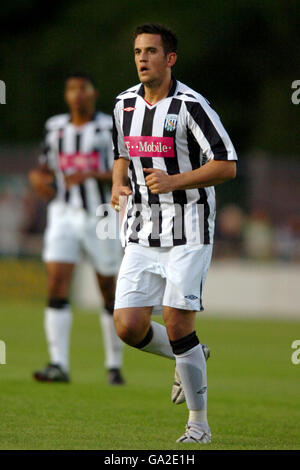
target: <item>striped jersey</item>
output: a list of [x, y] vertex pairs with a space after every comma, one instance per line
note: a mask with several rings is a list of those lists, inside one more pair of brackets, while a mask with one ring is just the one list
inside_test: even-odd
[[147, 174], [143, 172], [143, 168], [158, 168], [171, 175], [190, 171], [199, 168], [210, 160], [236, 160], [237, 156], [232, 143], [217, 114], [204, 97], [173, 77], [173, 84], [168, 96], [154, 105], [147, 103], [144, 98], [144, 85], [140, 83], [117, 96], [113, 114], [113, 137], [114, 159], [122, 157], [130, 160], [128, 172], [132, 193], [128, 200], [121, 230], [121, 239], [123, 247], [129, 243], [138, 243], [144, 246], [165, 247], [187, 244], [192, 245], [213, 243], [215, 212], [215, 195], [214, 186], [201, 189], [176, 190], [166, 194], [152, 194], [144, 182]]
[[110, 184], [104, 183], [95, 178], [88, 178], [81, 184], [71, 186], [67, 189], [65, 183], [64, 176], [69, 175], [75, 172], [96, 171], [107, 171], [112, 169], [113, 162], [112, 141], [111, 135], [112, 129], [112, 117], [101, 112], [96, 112], [92, 120], [81, 126], [76, 126], [70, 122], [70, 114], [62, 114], [54, 116], [47, 120], [45, 126], [45, 133], [43, 153], [40, 158], [40, 163], [45, 163], [54, 172], [55, 178], [55, 184], [57, 189], [56, 200], [63, 201], [75, 208], [82, 208], [91, 213], [96, 214], [96, 208], [103, 203], [109, 203], [110, 199]]

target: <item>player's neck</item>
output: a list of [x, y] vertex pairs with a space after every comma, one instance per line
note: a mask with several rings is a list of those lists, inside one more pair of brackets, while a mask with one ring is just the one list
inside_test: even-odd
[[93, 110], [85, 111], [80, 111], [76, 110], [72, 111], [71, 112], [70, 122], [76, 126], [81, 126], [92, 120], [94, 115], [94, 108]]
[[173, 83], [172, 77], [168, 76], [163, 81], [158, 84], [144, 84], [144, 88], [145, 92], [144, 98], [149, 104], [153, 105], [165, 98], [167, 97], [172, 87]]

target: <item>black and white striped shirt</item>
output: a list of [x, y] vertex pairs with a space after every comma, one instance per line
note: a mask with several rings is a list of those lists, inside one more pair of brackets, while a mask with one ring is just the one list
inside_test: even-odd
[[82, 184], [69, 186], [71, 187], [66, 190], [64, 176], [80, 171], [104, 171], [111, 170], [113, 163], [112, 140], [111, 136], [112, 126], [112, 117], [101, 112], [96, 112], [92, 120], [83, 125], [78, 127], [71, 123], [69, 114], [63, 114], [54, 116], [46, 121], [45, 128], [44, 150], [40, 160], [41, 163], [45, 163], [50, 169], [54, 171], [57, 190], [56, 199], [67, 203], [76, 208], [82, 208], [91, 213], [96, 214], [96, 209], [101, 203], [110, 203], [110, 185], [101, 182], [95, 178], [87, 178]]
[[215, 195], [214, 186], [201, 189], [178, 190], [165, 194], [152, 194], [145, 183], [145, 175], [143, 168], [158, 168], [170, 174], [184, 173], [198, 168], [211, 159], [222, 160], [237, 160], [234, 147], [218, 116], [203, 96], [173, 78], [173, 85], [168, 96], [152, 106], [144, 100], [144, 86], [140, 83], [117, 96], [113, 117], [113, 136], [114, 158], [124, 157], [130, 160], [129, 175], [133, 195], [129, 197], [121, 233], [121, 239], [123, 246], [131, 242], [147, 246], [165, 247], [186, 244], [211, 244], [213, 240], [215, 213]]

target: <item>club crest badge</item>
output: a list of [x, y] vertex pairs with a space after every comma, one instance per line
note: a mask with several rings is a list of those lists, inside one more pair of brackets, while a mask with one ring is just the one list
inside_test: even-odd
[[176, 130], [177, 123], [177, 119], [179, 117], [175, 114], [168, 114], [166, 117], [165, 122], [165, 126], [164, 124], [165, 130], [171, 132]]

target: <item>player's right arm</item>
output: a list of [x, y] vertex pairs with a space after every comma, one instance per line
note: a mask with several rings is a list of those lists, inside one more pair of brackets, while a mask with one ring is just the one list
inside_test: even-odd
[[40, 197], [50, 199], [55, 196], [55, 189], [53, 185], [54, 178], [53, 171], [48, 168], [44, 163], [37, 168], [31, 170], [28, 175], [30, 183]]
[[120, 157], [114, 161], [113, 172], [113, 180], [111, 200], [111, 205], [115, 208], [121, 205], [120, 201], [120, 197], [124, 196], [126, 197], [132, 194], [129, 184], [128, 174], [129, 160], [124, 157]]
[[112, 134], [114, 158], [112, 181], [112, 189], [111, 204], [114, 209], [120, 210], [122, 196], [127, 197], [132, 194], [132, 192], [129, 184], [128, 169], [130, 161], [128, 151], [125, 145], [123, 132], [120, 124], [118, 107], [118, 103], [117, 101], [113, 113], [113, 129]]
[[48, 125], [49, 119], [45, 126], [45, 133], [42, 148], [42, 153], [39, 158], [39, 163], [38, 167], [31, 170], [28, 175], [29, 180], [32, 186], [37, 193], [41, 198], [51, 199], [55, 196], [54, 177], [54, 171], [50, 168], [49, 163], [50, 145], [48, 139], [48, 135], [49, 129]]

